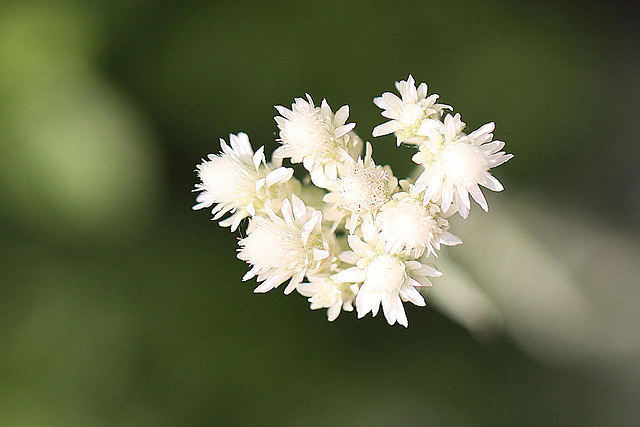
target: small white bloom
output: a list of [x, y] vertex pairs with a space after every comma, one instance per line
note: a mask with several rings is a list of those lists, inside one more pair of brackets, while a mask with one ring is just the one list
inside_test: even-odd
[[192, 209], [208, 208], [216, 204], [212, 211], [213, 219], [217, 220], [230, 211], [235, 213], [228, 218], [220, 222], [220, 226], [231, 226], [232, 231], [236, 230], [242, 219], [262, 211], [265, 202], [269, 201], [274, 209], [279, 209], [279, 205], [284, 198], [289, 196], [297, 184], [296, 180], [292, 179], [293, 169], [266, 163], [263, 146], [254, 153], [248, 137], [244, 132], [237, 135], [230, 134], [230, 146], [221, 138], [220, 142], [222, 153], [218, 154], [209, 154], [208, 159], [197, 165], [196, 171], [201, 182], [195, 186], [195, 191], [200, 191], [196, 199], [197, 203]]
[[362, 283], [356, 297], [356, 307], [359, 319], [370, 312], [375, 316], [378, 312], [381, 305], [387, 321], [391, 325], [397, 322], [406, 327], [408, 322], [402, 302], [409, 301], [419, 306], [425, 305], [424, 299], [415, 287], [428, 286], [432, 285], [426, 277], [438, 277], [443, 274], [435, 269], [416, 260], [408, 259], [400, 254], [389, 254], [384, 251], [385, 242], [378, 238], [378, 233], [365, 222], [362, 228], [364, 240], [354, 234], [347, 237], [351, 251], [345, 251], [338, 257], [344, 262], [356, 265], [332, 275], [332, 279], [337, 282], [350, 283]]
[[381, 114], [385, 117], [390, 119], [390, 121], [377, 126], [372, 133], [374, 137], [395, 133], [398, 146], [402, 143], [409, 144], [418, 144], [424, 139], [417, 132], [424, 120], [429, 119], [440, 119], [443, 109], [452, 109], [446, 104], [436, 104], [439, 95], [433, 94], [427, 97], [428, 89], [426, 84], [422, 83], [416, 88], [414, 78], [410, 74], [407, 81], [396, 82], [396, 86], [401, 98], [394, 94], [387, 92], [374, 99], [374, 103], [379, 107], [384, 110]]
[[385, 251], [389, 253], [395, 253], [404, 251], [414, 258], [420, 258], [427, 250], [427, 257], [430, 253], [437, 257], [436, 250], [440, 250], [441, 244], [448, 245], [455, 245], [463, 242], [458, 237], [448, 232], [449, 225], [448, 221], [439, 215], [440, 209], [436, 205], [431, 203], [424, 205], [421, 197], [411, 185], [408, 192], [400, 192], [395, 194], [392, 200], [385, 204], [376, 218], [380, 231], [380, 238], [386, 242]]
[[256, 288], [255, 292], [266, 292], [278, 286], [286, 280], [290, 279], [289, 283], [285, 290], [285, 294], [292, 292], [303, 279], [307, 272], [315, 272], [330, 255], [330, 244], [323, 234], [321, 228], [322, 216], [321, 212], [305, 206], [304, 202], [293, 194], [290, 201], [284, 200], [281, 207], [282, 218], [266, 205], [265, 209], [267, 217], [257, 216], [253, 217], [247, 229], [248, 236], [240, 240], [238, 257], [254, 266], [243, 276], [243, 282], [257, 276], [257, 281], [265, 281]]
[[327, 219], [334, 221], [334, 229], [345, 216], [349, 216], [346, 225], [347, 230], [352, 233], [362, 219], [371, 218], [390, 198], [397, 185], [397, 180], [388, 166], [383, 167], [375, 164], [371, 156], [372, 150], [371, 145], [367, 142], [365, 160], [360, 158], [356, 161], [348, 164], [337, 180], [328, 187], [329, 193], [322, 198], [325, 202], [333, 204], [333, 209], [327, 212]]
[[352, 311], [354, 302], [358, 289], [357, 285], [349, 283], [343, 283], [337, 282], [330, 278], [328, 274], [308, 276], [309, 283], [301, 283], [298, 287], [298, 292], [304, 296], [309, 297], [310, 307], [313, 310], [323, 308], [327, 308], [327, 316], [329, 321], [334, 321], [339, 315], [341, 310], [348, 311]]
[[274, 157], [285, 158], [291, 158], [291, 163], [302, 163], [311, 174], [311, 178], [315, 185], [323, 188], [336, 179], [338, 165], [345, 162], [358, 155], [362, 147], [362, 141], [353, 133], [354, 123], [345, 124], [349, 114], [349, 107], [345, 105], [334, 114], [324, 98], [320, 107], [316, 107], [311, 97], [307, 93], [307, 100], [296, 98], [291, 110], [281, 106], [275, 106], [281, 116], [275, 117], [280, 133], [280, 141], [281, 145], [274, 153]]
[[431, 147], [420, 146], [420, 152], [413, 156], [414, 162], [422, 165], [425, 169], [416, 181], [416, 188], [420, 191], [424, 191], [424, 203], [431, 201], [440, 204], [441, 210], [448, 215], [457, 212], [464, 218], [468, 216], [470, 205], [469, 195], [487, 212], [488, 205], [479, 185], [494, 191], [500, 191], [504, 189], [499, 181], [490, 174], [489, 169], [500, 165], [514, 156], [501, 151], [505, 143], [501, 141], [491, 141], [493, 137], [494, 123], [488, 123], [468, 135], [459, 133], [458, 137], [450, 136], [446, 126], [454, 120], [448, 121], [449, 115], [445, 121], [443, 142], [439, 149], [435, 150]]

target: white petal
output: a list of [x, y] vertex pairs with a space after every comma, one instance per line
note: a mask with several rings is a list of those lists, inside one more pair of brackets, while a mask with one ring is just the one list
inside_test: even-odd
[[335, 114], [334, 121], [337, 124], [341, 125], [345, 123], [349, 115], [349, 105], [345, 105], [340, 108], [339, 108]]
[[355, 252], [351, 251], [343, 251], [338, 255], [338, 259], [346, 263], [355, 265], [358, 260], [360, 257]]
[[267, 188], [279, 182], [284, 182], [290, 179], [293, 175], [293, 169], [284, 167], [280, 167], [275, 169], [267, 174], [266, 178], [266, 182]]
[[449, 232], [445, 231], [440, 236], [440, 242], [446, 245], [451, 246], [452, 246], [464, 243], [463, 242], [459, 237]]
[[293, 214], [295, 219], [301, 219], [306, 217], [306, 207], [304, 203], [299, 197], [294, 194], [292, 194], [291, 198], [293, 210]]
[[306, 270], [303, 270], [303, 271], [296, 273], [291, 279], [284, 291], [285, 296], [286, 295], [290, 294], [293, 290], [295, 290], [299, 283], [303, 280]]
[[[311, 96], [307, 93], [305, 93], [306, 97], [308, 101], [309, 106], [314, 107], [314, 102]], [[299, 98], [295, 100], [297, 101], [300, 100], [302, 104], [304, 102], [306, 102], [300, 98]], [[326, 100], [323, 99], [323, 101], [326, 105]]]
[[389, 108], [391, 108], [386, 103], [381, 96], [379, 97], [375, 97], [373, 100], [374, 104], [380, 108], [385, 110]]
[[428, 91], [428, 87], [426, 83], [422, 83], [418, 86], [417, 90], [418, 96], [419, 99], [423, 99], [426, 98]]
[[311, 171], [313, 170], [315, 165], [315, 161], [313, 157], [311, 156], [306, 156], [305, 158], [304, 156], [303, 162], [302, 162], [305, 169], [309, 170], [307, 171]]
[[399, 111], [395, 110], [386, 110], [381, 113], [382, 116], [387, 118], [391, 120], [400, 120], [402, 116]]
[[358, 214], [352, 213], [349, 217], [346, 222], [345, 227], [349, 232], [349, 233], [353, 233], [358, 224], [359, 220]]
[[328, 308], [327, 315], [328, 321], [332, 322], [337, 318], [340, 313], [340, 308], [341, 308], [339, 304], [337, 304], [332, 306]]
[[296, 290], [302, 295], [306, 297], [311, 297], [317, 293], [319, 289], [319, 285], [316, 283], [312, 283], [304, 282], [306, 283], [301, 283], [297, 286]]
[[336, 138], [340, 138], [354, 129], [356, 125], [355, 123], [351, 123], [338, 127], [335, 131], [335, 136]]
[[[220, 138], [220, 142], [221, 150], [226, 154], [234, 156], [233, 155], [233, 150], [228, 146], [224, 140], [225, 139]], [[209, 155], [210, 160], [211, 159], [215, 156], [212, 155]]]
[[377, 314], [379, 310], [381, 301], [379, 294], [365, 291], [361, 289], [356, 298], [356, 309], [358, 314], [358, 318], [364, 317], [367, 313], [371, 312], [373, 317]]
[[261, 146], [252, 157], [254, 166], [255, 166], [256, 170], [259, 168], [260, 164], [266, 162], [264, 154], [264, 146]]
[[294, 226], [293, 219], [291, 202], [290, 204], [289, 200], [285, 199], [282, 204], [281, 209], [282, 214], [285, 221], [288, 225], [293, 226]]
[[[326, 176], [322, 168], [317, 168], [310, 171], [310, 176], [313, 184], [320, 188], [326, 188], [331, 185], [332, 181]], [[331, 192], [327, 194], [332, 194]]]
[[[321, 101], [320, 111], [321, 115], [326, 117], [332, 115], [332, 111], [327, 101], [323, 98], [322, 103]], [[307, 95], [311, 101], [311, 97], [307, 94]]]
[[400, 298], [396, 296], [393, 296], [382, 299], [383, 305], [384, 314], [389, 324], [392, 325], [396, 322], [406, 327], [408, 326], [408, 322], [404, 308], [402, 302]]
[[253, 202], [252, 202], [248, 204], [246, 208], [247, 212], [252, 216], [255, 216], [256, 214], [255, 206], [254, 206]]
[[501, 153], [498, 154], [494, 156], [492, 156], [489, 160], [489, 167], [495, 167], [500, 165], [511, 159], [513, 156], [513, 154]]
[[482, 192], [478, 186], [478, 185], [474, 183], [473, 185], [472, 185], [467, 188], [469, 192], [475, 201], [487, 212], [489, 208], [488, 209], [488, 204]]
[[426, 136], [430, 135], [430, 133], [439, 129], [442, 127], [442, 123], [438, 120], [430, 119], [426, 119], [422, 121], [422, 122], [416, 133], [419, 135]]
[[230, 134], [230, 141], [232, 148], [236, 151], [243, 157], [248, 157], [254, 154], [247, 134], [243, 132], [241, 132], [236, 135]]
[[348, 243], [350, 248], [357, 254], [361, 256], [363, 256], [366, 252], [366, 251], [370, 249], [368, 245], [361, 240], [358, 236], [352, 235], [348, 235], [347, 238]]
[[428, 265], [423, 265], [420, 269], [415, 271], [418, 274], [431, 277], [439, 277], [443, 275], [444, 274], [433, 267], [432, 267]]
[[502, 149], [505, 145], [506, 144], [502, 141], [497, 140], [489, 143], [484, 144], [481, 148], [486, 151], [493, 153], [495, 153]]
[[242, 281], [246, 281], [249, 280], [257, 275], [259, 271], [259, 267], [255, 266], [254, 266], [242, 277]]
[[401, 292], [403, 297], [407, 300], [418, 306], [425, 306], [426, 303], [423, 297], [420, 293], [416, 288], [412, 286], [408, 286]]
[[495, 123], [493, 122], [489, 122], [470, 134], [470, 136], [473, 135], [479, 136], [483, 134], [487, 134], [493, 132], [495, 128]]
[[315, 211], [313, 215], [308, 221], [303, 224], [301, 236], [303, 244], [306, 245], [309, 237], [315, 228], [320, 224], [322, 217], [321, 212]]
[[443, 185], [442, 190], [442, 197], [441, 195], [442, 200], [441, 207], [442, 211], [446, 212], [448, 210], [451, 205], [453, 197], [453, 187], [445, 182], [445, 185]]
[[281, 273], [270, 277], [257, 287], [254, 289], [254, 293], [264, 293], [269, 291], [280, 285], [283, 282], [290, 276], [283, 273]]
[[486, 177], [485, 182], [480, 184], [487, 188], [494, 191], [501, 191], [505, 189], [502, 185], [496, 178], [489, 174], [487, 174]]
[[325, 166], [324, 170], [325, 174], [326, 179], [327, 178], [328, 182], [332, 183], [336, 181], [338, 176], [338, 172], [337, 169], [338, 163], [334, 162], [332, 162]]
[[358, 268], [354, 267], [350, 267], [335, 274], [331, 276], [334, 281], [344, 283], [358, 283], [363, 282], [366, 278], [366, 273], [362, 270]]
[[471, 206], [470, 205], [469, 193], [467, 188], [465, 187], [459, 186], [457, 187], [456, 187], [458, 198], [458, 199], [467, 210], [469, 210]]
[[325, 259], [329, 257], [330, 253], [328, 250], [323, 250], [315, 248], [313, 250], [313, 257], [314, 261], [319, 261]]
[[373, 129], [372, 136], [376, 137], [386, 135], [394, 132], [402, 128], [401, 122], [394, 121], [390, 121], [377, 126]]
[[451, 205], [453, 210], [452, 213], [458, 212], [463, 219], [466, 219], [470, 213], [470, 209], [459, 202], [458, 204]]
[[219, 222], [219, 225], [223, 227], [230, 226], [230, 230], [231, 232], [235, 232], [238, 227], [245, 216], [240, 212], [236, 212], [235, 214], [223, 221]]
[[[432, 106], [432, 109], [434, 109], [438, 107], [439, 105], [443, 105], [441, 104], [435, 105], [435, 103], [439, 97], [439, 95], [437, 94], [433, 94], [431, 95], [425, 99], [425, 104]], [[444, 106], [447, 107], [449, 106]]]
[[431, 287], [432, 285], [430, 281], [424, 276], [417, 276], [413, 278], [413, 279], [420, 283], [423, 286], [427, 287]]
[[274, 106], [274, 107], [278, 112], [280, 115], [286, 118], [287, 118], [292, 115], [292, 111], [287, 108], [283, 106], [277, 105], [278, 106]]
[[401, 108], [403, 104], [403, 101], [397, 96], [396, 95], [389, 92], [386, 92], [382, 94], [382, 100], [392, 109], [396, 109], [396, 110]]
[[422, 267], [422, 263], [418, 261], [413, 260], [409, 260], [404, 262], [408, 270], [417, 270], [421, 268]]

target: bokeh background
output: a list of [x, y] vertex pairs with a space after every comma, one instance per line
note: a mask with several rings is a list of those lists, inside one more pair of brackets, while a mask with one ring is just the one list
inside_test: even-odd
[[[200, 1], [118, 0], [97, 2], [4, 0], [0, 10], [0, 426], [213, 425], [637, 425], [640, 421], [640, 256], [639, 247], [640, 181], [637, 118], [640, 111], [640, 52], [634, 2], [493, 1]], [[219, 149], [218, 138], [241, 131], [249, 133], [255, 147], [276, 148], [273, 104], [287, 105], [306, 92], [337, 107], [348, 103], [360, 137], [371, 139], [371, 128], [384, 121], [371, 100], [411, 73], [461, 113], [470, 130], [495, 120], [497, 136], [516, 157], [495, 171], [507, 191], [489, 199], [492, 211], [485, 215], [476, 205], [468, 222], [453, 225], [466, 244], [448, 251], [427, 308], [408, 306], [409, 328], [389, 327], [382, 316], [358, 320], [349, 312], [329, 324], [323, 311], [312, 312], [301, 295], [252, 294], [254, 283], [240, 282], [247, 266], [235, 258], [236, 235], [218, 227], [205, 211], [192, 212], [195, 163]], [[376, 162], [390, 164], [399, 177], [411, 173], [410, 155], [389, 137], [373, 140]]]

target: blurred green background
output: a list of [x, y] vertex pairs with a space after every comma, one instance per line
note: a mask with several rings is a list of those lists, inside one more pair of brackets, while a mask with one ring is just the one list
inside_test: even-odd
[[[600, 3], [477, 1], [429, 2], [405, 1], [301, 2], [116, 0], [97, 2], [6, 0], [0, 5], [0, 278], [0, 426], [209, 425], [635, 425], [639, 423], [640, 376], [638, 247], [640, 182], [637, 116], [640, 111], [640, 51], [633, 2]], [[237, 236], [211, 222], [207, 211], [192, 212], [195, 163], [219, 149], [218, 138], [246, 131], [255, 145], [275, 149], [275, 109], [308, 92], [318, 102], [325, 96], [334, 109], [348, 103], [360, 137], [371, 140], [371, 129], [384, 120], [371, 100], [411, 73], [459, 111], [470, 129], [495, 120], [497, 136], [516, 157], [494, 173], [506, 186], [486, 217], [476, 205], [471, 213], [505, 234], [487, 231], [508, 256], [499, 263], [519, 266], [509, 273], [485, 263], [485, 234], [465, 249], [448, 251], [485, 288], [503, 314], [505, 329], [491, 339], [481, 339], [435, 309], [408, 306], [409, 328], [389, 327], [382, 316], [358, 320], [349, 312], [328, 324], [324, 311], [312, 312], [300, 295], [253, 294], [254, 282], [240, 282], [248, 266], [234, 257]], [[596, 334], [573, 316], [565, 338], [551, 337], [564, 326], [564, 290], [552, 302], [536, 284], [550, 269], [525, 270], [542, 253], [553, 258], [589, 299], [597, 319], [612, 320]], [[401, 178], [411, 172], [410, 154], [389, 137], [373, 140], [376, 162], [390, 164]], [[547, 317], [524, 291], [556, 306], [554, 322], [533, 338], [529, 332]], [[490, 287], [496, 281], [512, 283], [514, 306], [507, 292]], [[479, 227], [458, 232], [464, 241]], [[503, 227], [502, 217], [519, 226]], [[517, 250], [529, 242], [532, 253]]]

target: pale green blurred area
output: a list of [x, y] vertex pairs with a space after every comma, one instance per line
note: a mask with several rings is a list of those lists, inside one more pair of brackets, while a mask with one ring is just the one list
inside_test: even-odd
[[[0, 272], [0, 426], [208, 425], [637, 425], [640, 420], [640, 342], [638, 225], [640, 177], [636, 125], [640, 91], [638, 35], [629, 3], [586, 3], [578, 7], [560, 2], [220, 2], [114, 1], [78, 3], [16, 0], [0, 4]], [[383, 120], [371, 100], [410, 72], [458, 110], [471, 130], [491, 120], [515, 158], [494, 172], [507, 189], [491, 198], [489, 215], [475, 205], [467, 222], [456, 221], [453, 230], [466, 241], [435, 263], [446, 273], [427, 295], [427, 308], [407, 307], [410, 328], [389, 327], [382, 317], [359, 319], [347, 312], [330, 324], [299, 295], [252, 294], [255, 283], [241, 283], [246, 266], [235, 258], [236, 236], [210, 222], [206, 211], [192, 212], [195, 164], [231, 132], [247, 131], [256, 147], [275, 148], [274, 104], [286, 105], [306, 92], [336, 108], [346, 103], [363, 139]], [[373, 140], [375, 161], [391, 164], [398, 177], [411, 173], [410, 150], [396, 148], [392, 137]]]

